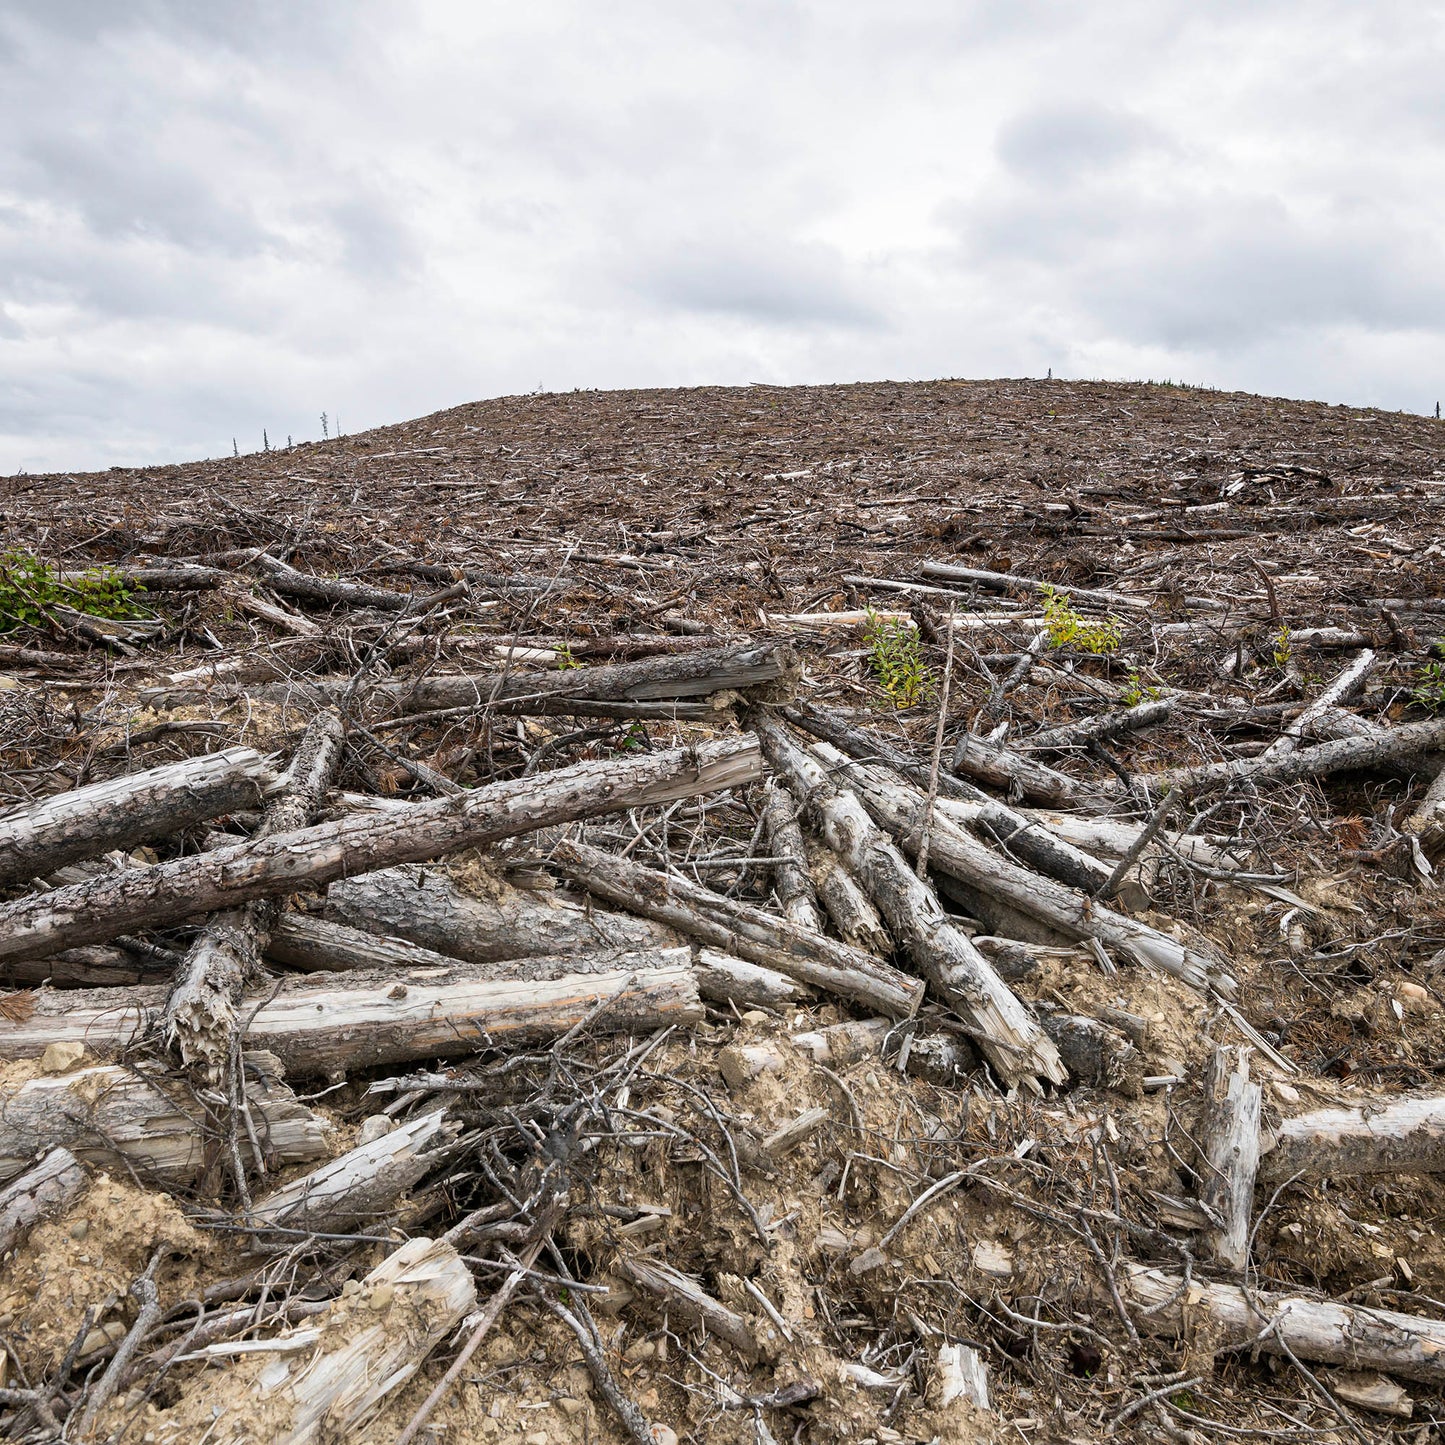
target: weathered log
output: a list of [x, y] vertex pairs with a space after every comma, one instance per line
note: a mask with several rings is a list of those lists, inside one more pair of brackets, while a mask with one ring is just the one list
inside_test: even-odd
[[[1168, 973], [1201, 990], [1212, 988], [1226, 998], [1233, 995], [1235, 984], [1221, 959], [1101, 905], [1001, 855], [939, 813], [930, 824], [930, 859], [933, 867], [1041, 922], [1051, 931], [1069, 939], [1094, 939], [1107, 948], [1119, 948], [1140, 964]], [[924, 812], [924, 798], [900, 780], [876, 768], [852, 763], [825, 743], [813, 749], [834, 774], [853, 787], [878, 822], [896, 836], [908, 851], [917, 852]]]
[[29, 1169], [0, 1190], [0, 1258], [12, 1249], [24, 1233], [36, 1225], [63, 1212], [81, 1196], [89, 1181], [89, 1171], [64, 1147], [54, 1147]]
[[174, 963], [167, 963], [133, 954], [120, 947], [97, 944], [61, 952], [42, 959], [28, 959], [0, 964], [0, 985], [9, 987], [45, 984], [54, 988], [118, 987], [129, 984], [162, 982], [173, 971]]
[[807, 850], [810, 872], [817, 895], [840, 937], [849, 944], [884, 957], [892, 952], [892, 941], [879, 914], [866, 893], [831, 850], [808, 839]]
[[1150, 609], [1153, 604], [1148, 599], [1112, 590], [1083, 588], [1054, 584], [1020, 575], [934, 562], [925, 562], [920, 569], [923, 575], [934, 579], [972, 583], [996, 590], [1019, 590], [1042, 594], [1056, 592], [1073, 602], [1125, 607], [1142, 611]]
[[397, 868], [337, 881], [327, 890], [327, 917], [367, 931], [395, 936], [443, 954], [477, 963], [539, 955], [562, 955], [601, 949], [640, 949], [677, 944], [677, 936], [666, 928], [638, 917], [587, 908], [572, 900], [547, 898], [499, 882], [488, 894], [477, 896], [462, 893], [449, 880], [421, 868]]
[[[41, 1076], [0, 1092], [0, 1180], [12, 1178], [43, 1148], [61, 1144], [85, 1163], [113, 1170], [129, 1168], [170, 1188], [192, 1185], [213, 1160], [218, 1141], [217, 1099], [195, 1093], [154, 1067], [97, 1065], [58, 1076]], [[248, 1052], [243, 1059], [244, 1095], [266, 1158], [256, 1158], [244, 1131], [239, 1144], [249, 1165], [280, 1167], [313, 1161], [326, 1155], [328, 1124], [298, 1101], [284, 1081], [279, 1060], [266, 1052]], [[0, 1050], [8, 1058], [32, 1055], [45, 1049], [17, 1047], [8, 1030]], [[103, 990], [106, 997], [117, 1001], [130, 997], [130, 990]], [[63, 1021], [72, 1010], [62, 1007], [55, 1022]], [[159, 998], [161, 989], [135, 990]], [[94, 1011], [87, 997], [87, 1017]]]
[[1415, 810], [1405, 822], [1403, 831], [1417, 838], [1425, 854], [1433, 861], [1445, 854], [1445, 751], [1432, 761], [1439, 764], [1439, 769]]
[[399, 1124], [389, 1132], [351, 1150], [255, 1202], [245, 1219], [263, 1234], [269, 1229], [297, 1233], [344, 1233], [380, 1224], [402, 1196], [444, 1158], [458, 1131], [448, 1124], [445, 1108]]
[[713, 792], [756, 781], [762, 768], [754, 740], [739, 738], [623, 759], [599, 760], [418, 805], [408, 812], [362, 815], [69, 886], [0, 905], [0, 960], [32, 958], [151, 926], [328, 883], [340, 877], [434, 857], [556, 824], [615, 810]]
[[1129, 1264], [1119, 1271], [1120, 1282], [1136, 1309], [1137, 1327], [1154, 1335], [1188, 1335], [1196, 1346], [1206, 1342], [1214, 1352], [1247, 1346], [1272, 1355], [1290, 1354], [1301, 1360], [1358, 1369], [1373, 1369], [1438, 1385], [1445, 1380], [1445, 1322], [1379, 1309], [1331, 1303], [1302, 1296], [1191, 1281], [1137, 1264]]
[[822, 836], [855, 873], [882, 914], [899, 946], [960, 1016], [980, 1051], [1009, 1086], [1041, 1079], [1063, 1084], [1068, 1074], [1052, 1042], [967, 936], [948, 919], [932, 890], [916, 876], [892, 841], [874, 824], [858, 798], [836, 786], [825, 769], [786, 733], [778, 721], [761, 715], [753, 720], [771, 764], [789, 780], [815, 819]]
[[352, 581], [322, 577], [300, 571], [264, 553], [258, 553], [249, 564], [265, 576], [270, 587], [283, 594], [334, 605], [402, 613], [426, 611], [431, 599], [421, 595], [400, 593]]
[[1261, 1087], [1249, 1079], [1249, 1049], [1232, 1046], [1218, 1046], [1211, 1055], [1204, 1078], [1202, 1115], [1197, 1129], [1201, 1202], [1217, 1223], [1204, 1234], [1215, 1260], [1239, 1271], [1247, 1264], [1254, 1190], [1260, 1151]]
[[228, 812], [257, 806], [275, 775], [261, 754], [249, 748], [234, 748], [168, 764], [22, 804], [0, 813], [0, 883], [43, 876], [69, 863], [96, 856], [117, 847], [128, 848], [168, 835]]
[[[261, 898], [211, 917], [188, 951], [167, 1004], [163, 1025], [168, 1045], [177, 1050], [184, 1065], [200, 1064], [213, 1081], [220, 1078], [230, 1062], [238, 1022], [236, 1009], [244, 983], [259, 972], [261, 958], [280, 910], [279, 899]], [[338, 767], [345, 737], [340, 719], [335, 713], [322, 713], [311, 722], [298, 745], [285, 789], [268, 807], [252, 841], [302, 829], [312, 822]]]
[[709, 1295], [696, 1280], [660, 1260], [644, 1260], [625, 1257], [618, 1261], [618, 1270], [623, 1276], [662, 1303], [671, 1317], [683, 1320], [728, 1343], [749, 1362], [755, 1362], [761, 1354], [751, 1326], [747, 1320]]
[[[634, 969], [692, 964], [701, 997], [715, 1001], [774, 1008], [805, 1002], [811, 990], [782, 974], [716, 950], [698, 949], [693, 957], [685, 946], [680, 948], [671, 930], [659, 928], [659, 933], [673, 942], [628, 950], [608, 947], [560, 956], [527, 956], [491, 962], [484, 973], [496, 981], [551, 979], [571, 974], [611, 972], [624, 965]], [[380, 936], [305, 914], [283, 914], [272, 936], [268, 958], [307, 972], [365, 969], [401, 972], [411, 968], [454, 968], [460, 960], [398, 938]]]
[[1323, 1108], [1287, 1118], [1273, 1132], [1273, 1143], [1261, 1157], [1260, 1177], [1274, 1184], [1298, 1175], [1306, 1180], [1399, 1172], [1445, 1173], [1445, 1096], [1423, 1096], [1371, 1101], [1354, 1107]]
[[840, 1070], [862, 1059], [880, 1054], [891, 1037], [901, 1058], [906, 1039], [908, 1052], [903, 1060], [906, 1073], [943, 1087], [956, 1087], [964, 1077], [980, 1067], [980, 1059], [966, 1039], [940, 1032], [910, 1033], [911, 1026], [881, 1019], [846, 1022], [791, 1035], [792, 1046], [807, 1053], [815, 1062]]
[[1069, 886], [1093, 895], [1111, 878], [1111, 869], [1087, 852], [1054, 833], [1036, 819], [995, 803], [962, 806], [970, 809], [976, 826], [987, 840], [1017, 857], [1029, 866]]
[[1115, 737], [1127, 732], [1140, 731], [1166, 721], [1175, 712], [1180, 700], [1176, 695], [1140, 703], [1133, 707], [1110, 710], [1079, 721], [1040, 731], [1017, 741], [1015, 746], [1029, 752], [1051, 751], [1060, 752], [1086, 747], [1089, 743]]
[[771, 778], [766, 781], [763, 817], [764, 834], [771, 857], [774, 887], [785, 918], [796, 926], [822, 933], [824, 924], [808, 869], [803, 836], [797, 820], [798, 803], [783, 785]]
[[[427, 969], [421, 976], [363, 973], [290, 977], [246, 1007], [246, 1043], [275, 1053], [291, 1075], [320, 1075], [430, 1057], [455, 1057], [498, 1045], [550, 1038], [597, 1014], [591, 1025], [599, 1034], [696, 1022], [702, 1015], [692, 968], [682, 963], [673, 967], [566, 976], [547, 981], [495, 981], [485, 976], [485, 966], [463, 965], [441, 975]], [[82, 996], [45, 990], [32, 995], [33, 1013], [0, 1034], [0, 1059], [37, 1057], [53, 1042], [80, 1042], [96, 1053], [120, 1051], [148, 1034], [157, 1024], [165, 993], [156, 987], [90, 991]]]
[[1375, 664], [1376, 654], [1367, 648], [1359, 653], [1312, 703], [1302, 711], [1260, 757], [1267, 759], [1283, 757], [1296, 751], [1304, 737], [1309, 735], [1314, 722], [1321, 714], [1354, 696], [1364, 684]]
[[1143, 1093], [1144, 1057], [1132, 1042], [1119, 1031], [1098, 1019], [1035, 1005], [1035, 1011], [1044, 1030], [1053, 1041], [1070, 1072], [1079, 1083], [1088, 1087], [1108, 1089], [1129, 1097], [1139, 1097]]
[[970, 734], [964, 734], [956, 744], [951, 760], [952, 771], [956, 774], [964, 774], [1002, 790], [1011, 798], [1026, 798], [1053, 806], [1071, 803], [1088, 794], [1089, 790], [1068, 776], [1000, 745], [992, 744]]
[[496, 673], [473, 676], [426, 676], [414, 681], [386, 683], [375, 690], [407, 713], [457, 707], [485, 708], [494, 713], [566, 713], [575, 709], [580, 701], [610, 703], [672, 702], [761, 688], [784, 681], [795, 668], [791, 651], [785, 646], [767, 644], [738, 648], [723, 648], [645, 658], [635, 661], [535, 674]]
[[922, 983], [861, 950], [799, 928], [757, 908], [725, 898], [704, 887], [659, 872], [583, 844], [564, 840], [554, 847], [548, 861], [561, 874], [608, 902], [669, 926], [689, 936], [827, 992], [900, 1017], [913, 1012], [922, 993]]
[[1281, 784], [1343, 772], [1403, 768], [1417, 764], [1433, 752], [1445, 751], [1445, 716], [1429, 721], [1403, 725], [1373, 736], [1347, 737], [1305, 748], [1280, 756], [1239, 759], [1138, 775], [1156, 792], [1174, 786], [1181, 794], [1195, 795], [1225, 788], [1237, 782]]
[[[320, 1445], [324, 1441], [359, 1439], [383, 1402], [409, 1380], [477, 1302], [471, 1272], [451, 1244], [419, 1236], [407, 1241], [360, 1281], [360, 1290], [294, 1327], [245, 1342], [243, 1352], [227, 1341], [208, 1347], [206, 1358], [225, 1368], [205, 1370], [191, 1378], [179, 1401], [160, 1417], [179, 1439], [202, 1440], [216, 1419], [256, 1419], [262, 1430], [253, 1436], [280, 1445]], [[289, 1363], [298, 1352], [305, 1363]]]

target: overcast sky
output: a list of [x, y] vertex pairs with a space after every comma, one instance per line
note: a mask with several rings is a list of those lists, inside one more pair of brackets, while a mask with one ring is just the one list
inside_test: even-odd
[[323, 409], [349, 432], [491, 395], [584, 387], [1017, 375], [1171, 379], [1425, 412], [1445, 390], [1445, 0], [706, 0], [0, 0], [0, 472], [189, 459], [319, 434]]

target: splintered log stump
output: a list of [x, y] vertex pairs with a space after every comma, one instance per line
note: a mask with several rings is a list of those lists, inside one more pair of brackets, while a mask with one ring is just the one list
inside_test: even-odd
[[1053, 1041], [1070, 1072], [1082, 1085], [1110, 1090], [1131, 1097], [1138, 1097], [1143, 1093], [1144, 1059], [1138, 1048], [1120, 1031], [1097, 1019], [1035, 1005], [1042, 1028]]
[[[1202, 991], [1210, 988], [1229, 998], [1236, 987], [1221, 960], [1110, 909], [1007, 858], [937, 812], [929, 825], [931, 867], [991, 896], [1068, 939], [1094, 939], [1105, 946], [1121, 949], [1138, 963], [1170, 974]], [[871, 767], [852, 763], [825, 743], [814, 750], [837, 776], [855, 788], [872, 815], [911, 852], [916, 852], [921, 840], [926, 800], [895, 776]]]
[[563, 840], [554, 847], [548, 861], [561, 874], [603, 900], [674, 928], [696, 939], [834, 995], [850, 999], [895, 1016], [906, 1016], [915, 1010], [924, 985], [862, 950], [790, 924], [760, 909], [722, 897], [711, 890], [580, 843]]
[[556, 824], [612, 811], [718, 791], [756, 781], [762, 769], [755, 740], [740, 737], [632, 758], [586, 762], [539, 776], [509, 781], [398, 812], [356, 816], [115, 875], [93, 879], [0, 905], [0, 960], [42, 957], [62, 949], [106, 940], [141, 927], [172, 923], [191, 916], [327, 884], [342, 876], [430, 858]]
[[[219, 1079], [229, 1063], [238, 1022], [236, 1008], [244, 982], [259, 973], [261, 958], [281, 907], [278, 898], [258, 898], [238, 908], [214, 914], [188, 951], [166, 1009], [164, 1025], [168, 1043], [177, 1049], [184, 1064], [200, 1063], [211, 1079]], [[252, 841], [305, 828], [321, 805], [339, 763], [345, 737], [339, 716], [323, 712], [311, 722], [297, 748], [286, 788], [269, 806]]]
[[1445, 1322], [1381, 1309], [1331, 1303], [1300, 1296], [1191, 1281], [1137, 1264], [1128, 1264], [1118, 1274], [1127, 1296], [1138, 1308], [1134, 1317], [1139, 1328], [1151, 1334], [1188, 1336], [1197, 1344], [1206, 1341], [1215, 1352], [1243, 1347], [1351, 1369], [1373, 1369], [1438, 1385], [1445, 1381]]
[[399, 1125], [383, 1136], [357, 1147], [255, 1202], [246, 1216], [246, 1223], [271, 1234], [342, 1233], [379, 1225], [401, 1197], [443, 1158], [457, 1131], [447, 1125], [446, 1110], [438, 1110]]
[[[461, 965], [447, 973], [416, 976], [364, 973], [291, 977], [243, 1007], [248, 1020], [245, 1043], [274, 1052], [290, 1074], [314, 1076], [403, 1061], [470, 1054], [493, 1046], [553, 1037], [590, 1018], [597, 1033], [643, 1030], [698, 1021], [703, 1016], [691, 965], [564, 976], [544, 981], [495, 981], [485, 976], [485, 966]], [[37, 1057], [53, 1042], [79, 1042], [96, 1052], [118, 1052], [149, 1035], [158, 1024], [165, 992], [155, 987], [75, 993], [42, 991], [32, 995], [33, 1013], [0, 1034], [0, 1059]]]
[[[168, 1188], [191, 1186], [215, 1158], [221, 1136], [220, 1099], [196, 1093], [158, 1069], [145, 1064], [133, 1066], [98, 1065], [57, 1076], [41, 1076], [0, 1092], [0, 1180], [14, 1177], [43, 1148], [61, 1144], [83, 1162], [111, 1170], [131, 1170]], [[328, 1124], [298, 1101], [283, 1079], [279, 1060], [265, 1052], [248, 1052], [243, 1059], [244, 1091], [266, 1158], [256, 1158], [244, 1131], [239, 1144], [251, 1167], [279, 1167], [311, 1162], [326, 1155]], [[9, 1058], [24, 1054], [7, 1052], [13, 1040], [7, 1035], [0, 1049]], [[109, 998], [129, 997], [130, 990], [104, 990]], [[160, 989], [136, 990], [159, 997]]]
[[184, 829], [229, 812], [257, 806], [274, 774], [264, 758], [253, 749], [239, 747], [160, 766], [26, 803], [0, 813], [0, 883], [43, 876], [70, 863], [93, 857], [118, 847], [128, 848]]
[[1445, 1173], [1445, 1095], [1369, 1101], [1354, 1107], [1320, 1109], [1285, 1119], [1275, 1130], [1273, 1144], [1260, 1160], [1260, 1175], [1274, 1184], [1298, 1175], [1306, 1179], [1392, 1173]]
[[1215, 1260], [1235, 1270], [1243, 1269], [1247, 1261], [1255, 1182], [1260, 1150], [1261, 1087], [1249, 1079], [1249, 1049], [1222, 1045], [1213, 1051], [1204, 1077], [1203, 1110], [1198, 1129], [1201, 1180], [1200, 1199], [1217, 1223], [1205, 1233]]
[[752, 1328], [747, 1320], [708, 1294], [696, 1280], [662, 1261], [625, 1258], [618, 1262], [619, 1273], [650, 1295], [672, 1317], [681, 1319], [729, 1344], [750, 1363], [756, 1361], [761, 1353]]
[[961, 930], [954, 927], [930, 887], [917, 878], [900, 852], [873, 822], [856, 796], [836, 788], [827, 771], [772, 719], [761, 715], [753, 721], [772, 765], [785, 775], [812, 811], [824, 839], [855, 873], [884, 917], [898, 945], [959, 1014], [976, 1045], [1007, 1084], [1066, 1081], [1068, 1074], [1055, 1046], [1030, 1013]]
[[447, 880], [420, 869], [391, 869], [335, 882], [327, 892], [327, 916], [358, 929], [394, 936], [456, 958], [477, 962], [541, 955], [560, 955], [600, 949], [639, 949], [673, 945], [679, 940], [669, 929], [642, 918], [586, 908], [571, 900], [546, 898], [500, 883], [488, 894], [476, 897], [463, 893]]
[[37, 1224], [62, 1213], [81, 1196], [89, 1181], [89, 1171], [64, 1147], [54, 1147], [29, 1169], [0, 1190], [0, 1257], [14, 1247], [22, 1235]]

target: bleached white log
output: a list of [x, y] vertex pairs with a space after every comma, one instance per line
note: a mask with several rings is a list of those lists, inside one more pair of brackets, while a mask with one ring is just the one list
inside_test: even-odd
[[1187, 1335], [1197, 1347], [1206, 1344], [1216, 1352], [1246, 1346], [1274, 1355], [1290, 1353], [1302, 1360], [1357, 1369], [1373, 1369], [1439, 1386], [1445, 1379], [1445, 1322], [1392, 1311], [1326, 1302], [1302, 1295], [1251, 1290], [1193, 1280], [1187, 1286], [1181, 1277], [1138, 1264], [1128, 1264], [1118, 1273], [1127, 1297], [1140, 1307], [1134, 1316], [1138, 1328], [1154, 1335]]
[[1369, 1101], [1353, 1107], [1323, 1108], [1287, 1118], [1273, 1131], [1273, 1144], [1261, 1158], [1260, 1176], [1273, 1183], [1298, 1175], [1310, 1179], [1391, 1173], [1445, 1173], [1445, 1096], [1436, 1095]]
[[1260, 1151], [1261, 1087], [1249, 1079], [1249, 1049], [1235, 1046], [1218, 1046], [1211, 1055], [1203, 1083], [1202, 1115], [1198, 1128], [1201, 1179], [1200, 1200], [1220, 1223], [1206, 1232], [1206, 1241], [1217, 1261], [1239, 1271], [1247, 1262], [1255, 1181]]
[[939, 1409], [946, 1408], [960, 1398], [966, 1399], [982, 1410], [990, 1408], [986, 1363], [978, 1351], [967, 1345], [946, 1343], [939, 1347], [935, 1379], [936, 1403]]
[[832, 851], [819, 843], [810, 843], [808, 850], [809, 867], [817, 895], [840, 937], [852, 946], [886, 957], [892, 950], [892, 941], [880, 916], [865, 891]]
[[1260, 756], [1269, 759], [1284, 757], [1296, 751], [1304, 738], [1309, 735], [1314, 722], [1321, 714], [1354, 696], [1364, 684], [1375, 665], [1376, 655], [1371, 649], [1365, 648], [1344, 668], [1324, 691], [1300, 713], [1284, 731]]

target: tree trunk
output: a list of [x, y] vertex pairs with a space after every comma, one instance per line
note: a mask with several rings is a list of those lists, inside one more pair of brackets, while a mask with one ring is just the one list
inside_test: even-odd
[[231, 811], [256, 807], [275, 774], [254, 749], [239, 747], [163, 765], [19, 805], [0, 814], [0, 883], [42, 877], [70, 863], [94, 857], [117, 847], [128, 848], [178, 832]]
[[1155, 726], [1167, 720], [1177, 707], [1179, 699], [1172, 696], [1140, 703], [1133, 707], [1112, 710], [1074, 722], [1043, 730], [1017, 741], [1015, 746], [1029, 752], [1055, 751], [1060, 752], [1084, 748], [1090, 743]]
[[1005, 792], [1011, 798], [1026, 798], [1052, 806], [1070, 804], [1091, 791], [1069, 777], [1027, 757], [966, 733], [959, 740], [952, 755], [951, 768], [955, 774], [965, 774]]
[[835, 788], [827, 772], [772, 719], [759, 716], [754, 722], [772, 765], [784, 773], [815, 816], [824, 839], [855, 873], [884, 917], [897, 944], [959, 1014], [977, 1046], [1008, 1085], [1044, 1079], [1061, 1084], [1069, 1077], [1056, 1049], [1033, 1016], [995, 972], [991, 964], [949, 920], [930, 887], [917, 878], [894, 844], [874, 825], [858, 799]]
[[1233, 1270], [1243, 1270], [1247, 1262], [1255, 1183], [1260, 1151], [1261, 1087], [1249, 1080], [1249, 1049], [1222, 1045], [1213, 1051], [1205, 1074], [1203, 1112], [1198, 1129], [1201, 1181], [1200, 1200], [1219, 1224], [1205, 1233], [1215, 1259]]
[[769, 853], [774, 860], [771, 866], [775, 890], [785, 919], [798, 927], [821, 933], [824, 925], [808, 869], [804, 842], [797, 816], [797, 801], [777, 780], [768, 779], [765, 784], [765, 799], [763, 817], [764, 833]]
[[886, 958], [892, 951], [892, 941], [879, 914], [866, 893], [833, 852], [820, 843], [809, 843], [808, 854], [810, 871], [816, 892], [840, 937], [853, 946]]
[[[569, 974], [550, 981], [494, 981], [477, 965], [460, 965], [444, 975], [399, 978], [391, 973], [324, 974], [285, 979], [257, 1000], [244, 1003], [247, 1045], [273, 1051], [292, 1075], [315, 1076], [425, 1058], [463, 1056], [494, 1047], [554, 1037], [599, 1011], [590, 1026], [600, 1034], [694, 1023], [702, 1016], [691, 964], [681, 961], [674, 966], [588, 975]], [[120, 1052], [154, 1029], [163, 1001], [163, 989], [137, 988], [125, 990], [92, 990], [83, 995], [42, 991], [32, 996], [33, 1013], [0, 1034], [0, 1059], [37, 1057], [53, 1042], [79, 1041], [94, 1051]]]
[[1132, 1263], [1120, 1270], [1120, 1282], [1137, 1307], [1136, 1324], [1152, 1335], [1187, 1335], [1196, 1345], [1207, 1342], [1214, 1352], [1251, 1346], [1271, 1355], [1291, 1354], [1302, 1360], [1359, 1369], [1375, 1369], [1439, 1386], [1445, 1379], [1445, 1321], [1421, 1318], [1386, 1310], [1329, 1303], [1305, 1297], [1194, 1281], [1186, 1285], [1182, 1278]]
[[361, 815], [80, 883], [0, 905], [0, 960], [34, 958], [132, 931], [328, 883], [343, 876], [430, 858], [601, 813], [720, 791], [758, 780], [761, 769], [755, 740], [721, 739], [696, 746], [631, 758], [586, 762], [535, 777], [513, 780], [393, 813]]
[[554, 847], [548, 861], [561, 874], [608, 902], [669, 926], [689, 936], [837, 996], [848, 998], [894, 1016], [906, 1016], [915, 1010], [923, 985], [872, 955], [796, 926], [754, 907], [725, 898], [704, 887], [675, 878], [583, 844], [564, 840]]
[[[163, 1025], [168, 1045], [178, 1050], [184, 1065], [199, 1063], [212, 1081], [219, 1080], [230, 1065], [238, 1022], [236, 1009], [244, 983], [259, 974], [261, 958], [281, 908], [278, 898], [260, 898], [212, 917], [188, 951], [167, 1006]], [[267, 809], [252, 842], [307, 827], [322, 803], [339, 763], [345, 739], [340, 718], [331, 712], [316, 716], [298, 744], [286, 788]]]
[[1445, 1096], [1428, 1096], [1369, 1102], [1355, 1107], [1324, 1108], [1285, 1119], [1274, 1132], [1274, 1141], [1261, 1158], [1260, 1175], [1272, 1184], [1300, 1175], [1306, 1179], [1394, 1173], [1445, 1173]]
[[1375, 664], [1376, 654], [1366, 647], [1352, 661], [1316, 699], [1302, 711], [1275, 741], [1260, 755], [1262, 759], [1274, 759], [1287, 756], [1297, 750], [1303, 738], [1309, 735], [1316, 719], [1329, 710], [1354, 696], [1363, 685]]
[[[86, 1163], [113, 1171], [131, 1170], [170, 1189], [193, 1185], [214, 1159], [220, 1141], [213, 1103], [198, 1098], [184, 1085], [151, 1066], [98, 1065], [57, 1076], [41, 1076], [0, 1092], [0, 1180], [19, 1174], [39, 1150], [60, 1144]], [[286, 1167], [326, 1156], [329, 1124], [299, 1102], [283, 1080], [280, 1063], [272, 1054], [250, 1051], [243, 1058], [245, 1097], [267, 1157], [256, 1159], [243, 1130], [241, 1148], [251, 1166]], [[7, 1031], [2, 1051], [8, 1059], [44, 1051], [16, 1044]], [[128, 990], [104, 991], [107, 998], [128, 998]], [[159, 999], [161, 989], [136, 990]], [[71, 1011], [62, 1008], [55, 1020], [58, 1025]], [[87, 998], [86, 1018], [95, 1016]]]

